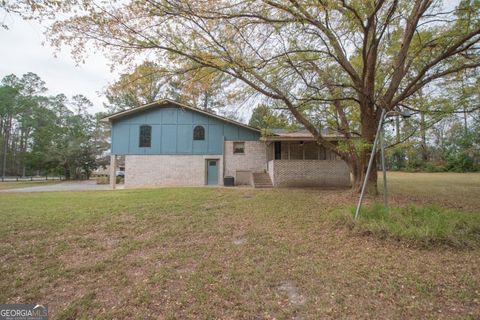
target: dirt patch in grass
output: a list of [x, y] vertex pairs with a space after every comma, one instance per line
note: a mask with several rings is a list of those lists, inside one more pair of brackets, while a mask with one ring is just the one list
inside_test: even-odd
[[[32, 302], [49, 303], [52, 319], [96, 318], [225, 319], [318, 319], [423, 318], [426, 314], [435, 319], [480, 318], [480, 253], [478, 248], [459, 250], [450, 247], [416, 248], [373, 237], [353, 236], [349, 229], [334, 227], [328, 219], [328, 213], [339, 206], [350, 206], [354, 197], [348, 192], [293, 189], [248, 190], [252, 198], [243, 198], [243, 189], [177, 188], [164, 188], [156, 190], [144, 190], [109, 192], [89, 192], [1, 196], [0, 216], [9, 223], [0, 225], [2, 240], [0, 247], [0, 301], [13, 303]], [[71, 261], [79, 256], [83, 257], [79, 266]], [[232, 242], [245, 239], [246, 243], [237, 245]], [[218, 203], [227, 205], [205, 209]]]
[[287, 296], [288, 300], [288, 302], [294, 305], [301, 305], [305, 304], [306, 299], [305, 298], [302, 294], [300, 294], [299, 288], [291, 281], [283, 281], [278, 288], [281, 293]]
[[247, 243], [247, 239], [246, 238], [242, 238], [238, 237], [236, 238], [231, 242], [235, 245], [240, 246], [238, 245], [243, 245]]

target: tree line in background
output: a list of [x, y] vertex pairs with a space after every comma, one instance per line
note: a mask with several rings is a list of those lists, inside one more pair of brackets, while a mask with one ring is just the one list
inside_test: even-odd
[[237, 120], [241, 120], [239, 114], [224, 106], [233, 105], [246, 98], [249, 92], [241, 92], [230, 86], [233, 82], [223, 74], [213, 69], [201, 69], [193, 68], [187, 64], [184, 68], [184, 72], [173, 72], [152, 61], [147, 60], [134, 66], [131, 71], [122, 73], [116, 81], [108, 85], [104, 93], [108, 101], [105, 106], [108, 112], [112, 113], [149, 103], [166, 98], [204, 110]]
[[[139, 83], [137, 90], [150, 99], [171, 93], [173, 98], [207, 110], [233, 97], [251, 98], [271, 108], [281, 110], [311, 133], [318, 144], [335, 153], [348, 164], [353, 178], [353, 189], [360, 191], [382, 112], [407, 111], [415, 115], [407, 121], [393, 118], [394, 124], [385, 126], [396, 130], [388, 134], [392, 168], [418, 168], [428, 161], [437, 169], [453, 170], [457, 167], [475, 168], [476, 129], [478, 125], [478, 74], [480, 67], [480, 2], [476, 0], [462, 0], [451, 2], [424, 0], [301, 1], [287, 0], [260, 1], [256, 0], [191, 0], [128, 0], [116, 2], [31, 0], [0, 1], [0, 7], [9, 12], [15, 12], [28, 19], [37, 19], [47, 26], [46, 37], [56, 48], [69, 47], [77, 60], [81, 61], [92, 46], [104, 52], [114, 66], [131, 66], [142, 59], [148, 59], [155, 62], [134, 71], [141, 77], [124, 75], [120, 89], [136, 80], [160, 77], [160, 86], [148, 87]], [[113, 106], [123, 108], [131, 104], [132, 92], [127, 95], [113, 87], [110, 97]], [[333, 143], [323, 136], [321, 127], [331, 127], [344, 136], [342, 143]], [[377, 166], [374, 160], [372, 173], [369, 178], [369, 191], [377, 192]]]
[[69, 99], [63, 94], [52, 96], [46, 96], [47, 89], [45, 82], [37, 75], [33, 73], [26, 73], [20, 77], [13, 75], [7, 75], [0, 82], [0, 173], [2, 177], [9, 176], [60, 175], [67, 179], [88, 177], [93, 170], [100, 165], [104, 164], [102, 155], [108, 147], [108, 131], [99, 121], [103, 114], [99, 113], [92, 115], [87, 110], [93, 106], [87, 98], [81, 95], [76, 95]]
[[[431, 103], [416, 105], [426, 96], [436, 100], [446, 96], [451, 79], [480, 69], [480, 2], [476, 0], [460, 0], [453, 3], [429, 0], [296, 1], [292, 0], [198, 0], [127, 0], [119, 2], [31, 0], [6, 1], [2, 5], [7, 11], [19, 13], [26, 18], [37, 18], [47, 25], [46, 37], [58, 48], [68, 46], [80, 62], [92, 46], [103, 51], [114, 65], [131, 65], [141, 59], [148, 58], [161, 66], [161, 71], [178, 78], [185, 74], [196, 74], [203, 79], [220, 76], [226, 80], [225, 88], [235, 88], [235, 92], [253, 96], [268, 106], [279, 105], [312, 134], [318, 144], [336, 154], [348, 164], [353, 178], [353, 188], [358, 192], [365, 177], [366, 169], [382, 112], [409, 110], [424, 116], [426, 125], [431, 120], [437, 121], [436, 115], [462, 111], [462, 106]], [[338, 120], [344, 140], [337, 144], [325, 139], [315, 122], [329, 112], [334, 114], [328, 121]], [[377, 193], [376, 161], [368, 181], [369, 191]]]
[[[411, 117], [406, 121], [397, 115], [385, 123], [387, 148], [387, 166], [389, 170], [426, 171], [445, 171], [464, 172], [480, 170], [480, 77], [478, 72], [470, 71], [455, 77], [449, 77], [441, 88], [446, 89], [443, 93], [423, 91], [415, 95], [410, 106]], [[215, 71], [210, 75], [204, 70], [205, 74], [189, 73], [174, 76], [150, 60], [133, 67], [131, 72], [124, 72], [118, 80], [107, 87], [105, 94], [108, 100], [106, 107], [109, 112], [115, 112], [155, 101], [162, 98], [168, 98], [211, 112], [239, 120], [238, 113], [225, 107], [246, 98], [246, 94], [235, 93], [232, 89], [228, 90], [228, 82]], [[271, 134], [274, 129], [293, 131], [302, 127], [290, 113], [279, 104], [268, 104], [260, 103], [253, 110], [248, 125], [262, 129], [264, 135]], [[320, 130], [331, 130], [341, 133], [344, 128], [335, 106], [331, 106], [310, 113], [313, 125]], [[355, 127], [359, 127], [358, 119], [351, 119]]]
[[[407, 119], [403, 119], [399, 116], [395, 116], [387, 120], [385, 124], [387, 149], [386, 158], [386, 165], [388, 170], [401, 171], [456, 172], [472, 172], [480, 170], [480, 109], [478, 109], [480, 90], [459, 90], [450, 92], [450, 99], [442, 102], [449, 104], [458, 104], [464, 102], [467, 112], [431, 114], [419, 111], [413, 114]], [[272, 134], [275, 129], [290, 131], [301, 129], [300, 125], [283, 110], [260, 104], [253, 111], [248, 125], [262, 129], [262, 135]], [[338, 119], [334, 113], [326, 113], [317, 116], [315, 124], [320, 130], [338, 132], [342, 126], [337, 123]], [[480, 88], [478, 82], [468, 89]], [[423, 101], [423, 103], [435, 103], [429, 102]]]
[[[459, 172], [478, 171], [480, 167], [480, 77], [477, 72], [471, 71], [458, 76], [448, 78], [441, 88], [446, 89], [443, 93], [423, 91], [415, 95], [409, 107], [411, 117], [404, 120], [399, 116], [390, 117], [385, 125], [387, 148], [387, 166], [389, 170], [426, 171], [450, 171]], [[245, 98], [245, 95], [235, 94], [224, 89], [229, 83], [212, 75], [184, 74], [175, 77], [153, 62], [146, 61], [133, 68], [131, 72], [126, 72], [106, 89], [105, 93], [108, 100], [107, 109], [111, 112], [127, 109], [163, 98], [169, 98], [208, 111], [234, 118], [235, 112], [225, 112], [225, 106]], [[248, 125], [262, 129], [262, 135], [270, 135], [275, 128], [293, 132], [304, 127], [280, 104], [268, 104], [260, 103], [253, 110]], [[309, 114], [313, 125], [320, 131], [330, 130], [339, 133], [345, 128], [334, 104]], [[360, 119], [352, 119], [353, 126], [358, 127]]]
[[[391, 146], [387, 153], [387, 168], [391, 170], [416, 171], [443, 172], [449, 171], [454, 172], [471, 172], [480, 170], [480, 114], [476, 112], [465, 119], [464, 115], [453, 114], [440, 120], [430, 119], [433, 123], [425, 125], [427, 116], [422, 114], [416, 115], [411, 119], [405, 121], [402, 125], [398, 126], [395, 119], [390, 126], [390, 133], [386, 140]], [[396, 133], [399, 132], [401, 139]]]
[[150, 61], [146, 61], [135, 66], [132, 71], [121, 74], [118, 80], [108, 86], [105, 91], [105, 95], [108, 101], [107, 108], [110, 112], [115, 112], [150, 103], [165, 97], [208, 111], [217, 112], [224, 101], [222, 86], [224, 84], [223, 79], [219, 75], [191, 73], [187, 72], [180, 74], [174, 74], [169, 72], [154, 62]]

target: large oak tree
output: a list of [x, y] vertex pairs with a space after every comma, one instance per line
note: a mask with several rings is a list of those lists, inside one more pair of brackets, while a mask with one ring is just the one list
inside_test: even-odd
[[[238, 87], [242, 86], [256, 92], [259, 96], [283, 105], [293, 116], [313, 134], [319, 144], [333, 151], [349, 164], [354, 179], [353, 188], [358, 190], [365, 174], [368, 159], [382, 110], [389, 111], [399, 107], [408, 108], [412, 98], [421, 90], [428, 93], [441, 86], [444, 79], [467, 69], [478, 69], [480, 64], [479, 51], [480, 31], [479, 0], [462, 0], [454, 6], [431, 0], [238, 0], [129, 0], [116, 2], [108, 1], [73, 1], [66, 3], [45, 0], [35, 11], [47, 16], [59, 10], [68, 11], [67, 18], [54, 21], [48, 35], [56, 46], [70, 45], [74, 48], [74, 54], [80, 59], [91, 43], [103, 51], [116, 63], [128, 63], [141, 54], [155, 55], [159, 63], [178, 73], [185, 64], [192, 68], [216, 70], [235, 80]], [[333, 109], [345, 142], [334, 144], [325, 139], [310, 116], [326, 108]], [[375, 169], [370, 178], [371, 186], [376, 187], [377, 174]], [[22, 10], [21, 6], [13, 9]]]

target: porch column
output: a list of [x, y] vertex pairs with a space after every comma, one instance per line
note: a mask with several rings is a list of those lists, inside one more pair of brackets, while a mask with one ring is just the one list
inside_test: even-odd
[[110, 185], [114, 190], [116, 187], [116, 176], [117, 158], [116, 160], [117, 156], [112, 154], [110, 157]]

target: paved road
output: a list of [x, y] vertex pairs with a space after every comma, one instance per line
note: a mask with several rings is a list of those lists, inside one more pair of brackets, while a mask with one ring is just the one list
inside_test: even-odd
[[[72, 181], [64, 182], [53, 184], [48, 184], [41, 186], [36, 186], [21, 188], [12, 189], [0, 190], [0, 192], [38, 192], [61, 191], [78, 191], [101, 190], [111, 190], [110, 185], [99, 185], [93, 180], [89, 180], [87, 181]], [[117, 185], [118, 190], [124, 187]]]

